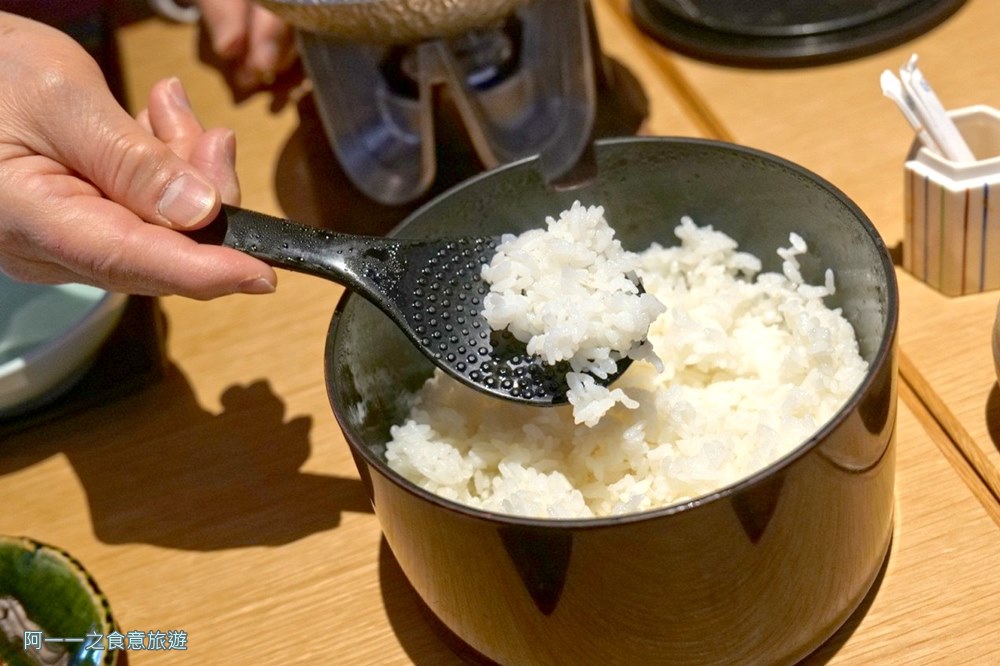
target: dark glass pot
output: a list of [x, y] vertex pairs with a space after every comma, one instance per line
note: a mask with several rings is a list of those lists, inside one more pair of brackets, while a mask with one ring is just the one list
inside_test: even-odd
[[676, 244], [672, 231], [683, 214], [725, 232], [764, 261], [764, 270], [781, 270], [775, 248], [787, 246], [792, 230], [805, 238], [810, 251], [799, 259], [807, 282], [821, 284], [826, 266], [835, 270], [837, 293], [828, 300], [851, 321], [871, 370], [847, 404], [807, 442], [763, 471], [705, 497], [676, 506], [622, 517], [555, 521], [504, 516], [460, 506], [420, 490], [386, 467], [383, 456], [389, 426], [405, 417], [408, 397], [432, 372], [432, 367], [380, 312], [359, 297], [344, 297], [331, 323], [326, 354], [327, 383], [333, 409], [349, 443], [390, 548], [415, 589], [442, 623], [484, 658], [504, 664], [643, 664], [788, 663], [803, 657], [830, 636], [857, 607], [875, 580], [888, 550], [892, 532], [896, 398], [896, 336], [898, 296], [892, 264], [882, 240], [864, 213], [836, 188], [805, 169], [766, 153], [725, 143], [693, 139], [631, 138], [597, 143], [598, 179], [579, 189], [557, 192], [546, 187], [533, 160], [512, 164], [465, 182], [416, 211], [393, 232], [400, 237], [520, 232], [569, 207], [574, 200], [601, 205], [625, 248], [640, 251], [653, 242]]

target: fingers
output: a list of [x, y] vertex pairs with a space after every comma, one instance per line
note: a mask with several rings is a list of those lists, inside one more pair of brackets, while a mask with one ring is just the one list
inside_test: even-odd
[[[208, 177], [183, 159], [155, 135], [166, 123], [155, 118], [152, 108], [146, 118], [154, 133], [132, 118], [116, 104], [110, 94], [104, 96], [89, 94], [89, 106], [81, 110], [83, 120], [51, 114], [41, 131], [53, 139], [52, 150], [56, 159], [72, 168], [93, 183], [111, 199], [131, 210], [147, 221], [178, 229], [198, 228], [217, 216], [220, 205], [220, 196], [215, 186]], [[174, 135], [173, 140], [180, 141], [179, 135]]]
[[155, 296], [173, 294], [204, 300], [235, 293], [260, 294], [273, 292], [277, 276], [268, 265], [240, 252], [218, 246], [200, 245], [181, 233], [144, 222], [113, 202], [97, 197], [77, 196], [49, 204], [41, 211], [37, 206], [28, 213], [66, 221], [61, 224], [44, 225], [44, 220], [20, 218], [34, 240], [32, 256], [13, 255], [0, 248], [0, 268], [17, 279], [46, 283], [81, 282], [120, 292]]
[[165, 143], [179, 156], [184, 159], [189, 155], [195, 141], [205, 130], [194, 113], [189, 98], [178, 78], [169, 78], [158, 81], [150, 91], [149, 105], [145, 111], [148, 118], [149, 128], [155, 136]]
[[199, 244], [179, 232], [139, 222], [127, 223], [78, 243], [73, 262], [89, 281], [101, 283], [114, 290], [127, 289], [153, 295], [175, 294], [205, 300], [234, 293], [261, 294], [274, 292], [277, 276], [269, 266], [241, 252], [217, 246]]
[[126, 293], [157, 295], [176, 294], [205, 299], [236, 292], [265, 293], [273, 290], [277, 276], [267, 264], [235, 250], [198, 243], [175, 230], [199, 227], [216, 216], [223, 198], [237, 201], [239, 194], [234, 167], [235, 143], [229, 130], [203, 130], [178, 83], [169, 81], [155, 88], [148, 110], [134, 120], [113, 98], [95, 61], [71, 38], [41, 24], [0, 12], [0, 58], [5, 73], [0, 79], [0, 233], [0, 269], [17, 278], [41, 282], [83, 282]]
[[297, 59], [293, 30], [288, 24], [271, 12], [247, 0], [204, 0], [200, 3], [202, 14], [202, 24], [207, 35], [213, 55], [222, 62], [231, 85], [240, 92], [248, 92], [274, 83], [280, 74], [290, 69]]
[[208, 179], [220, 193], [224, 203], [238, 204], [240, 200], [240, 189], [235, 168], [236, 139], [231, 131], [224, 129], [214, 129], [206, 132], [197, 118], [180, 81], [176, 77], [158, 82], [150, 93], [149, 107], [136, 119], [158, 138], [168, 145], [178, 156], [187, 161]]
[[78, 44], [65, 35], [38, 23], [4, 16], [5, 37], [0, 42], [0, 60], [6, 69], [0, 83], [0, 140], [11, 154], [24, 150], [51, 158], [79, 173], [108, 196], [149, 221], [176, 228], [195, 228], [214, 218], [220, 208], [220, 196], [211, 182], [126, 113], [112, 96], [96, 63]]
[[253, 73], [256, 80], [254, 84], [272, 85], [279, 74], [290, 67], [297, 58], [292, 30], [285, 22], [272, 13], [256, 5], [252, 11], [249, 32], [249, 46], [245, 61], [245, 69]]
[[147, 131], [152, 134], [153, 132], [149, 118], [149, 113], [148, 109], [143, 109], [136, 117], [136, 121]]
[[251, 9], [250, 0], [203, 0], [199, 3], [201, 11], [203, 26], [208, 35], [212, 50], [222, 61], [229, 62], [242, 58], [247, 48]]
[[235, 168], [236, 152], [235, 134], [229, 129], [217, 128], [203, 134], [196, 142], [189, 157], [189, 162], [203, 173], [216, 185], [224, 203], [238, 205], [241, 200], [241, 191]]

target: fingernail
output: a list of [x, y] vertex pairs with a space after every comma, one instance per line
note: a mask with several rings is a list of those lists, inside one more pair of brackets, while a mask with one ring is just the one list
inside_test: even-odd
[[267, 294], [275, 292], [275, 284], [262, 277], [248, 279], [242, 282], [238, 286], [238, 292], [246, 294]]
[[168, 81], [167, 86], [168, 91], [176, 103], [185, 108], [191, 109], [191, 104], [189, 99], [187, 96], [182, 84], [178, 78], [174, 77]]
[[216, 201], [216, 193], [214, 188], [206, 181], [190, 173], [184, 173], [177, 177], [168, 184], [160, 198], [157, 207], [157, 212], [172, 224], [184, 228], [190, 227], [202, 221], [211, 213]]

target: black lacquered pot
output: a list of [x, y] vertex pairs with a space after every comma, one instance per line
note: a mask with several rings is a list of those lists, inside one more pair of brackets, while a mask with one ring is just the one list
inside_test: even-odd
[[338, 307], [328, 337], [326, 368], [329, 394], [388, 543], [411, 584], [442, 623], [484, 658], [504, 664], [641, 664], [790, 663], [806, 655], [834, 633], [864, 598], [883, 564], [892, 534], [898, 295], [890, 257], [870, 221], [843, 193], [811, 172], [772, 155], [725, 143], [693, 139], [631, 138], [597, 144], [598, 179], [569, 193], [547, 189], [533, 160], [507, 166], [468, 181], [413, 213], [394, 233], [401, 236], [519, 233], [570, 207], [574, 200], [602, 205], [625, 248], [640, 251], [652, 243], [676, 244], [672, 231], [683, 214], [726, 233], [764, 261], [764, 270], [781, 270], [775, 248], [787, 246], [790, 231], [803, 236], [810, 251], [799, 258], [805, 280], [822, 285], [825, 267], [835, 270], [837, 291], [828, 304], [841, 308], [853, 326], [870, 369], [861, 386], [830, 422], [793, 452], [752, 477], [686, 504], [617, 518], [553, 521], [502, 516], [457, 505], [421, 490], [387, 468], [382, 455], [390, 426], [406, 417], [407, 399], [432, 372], [432, 367], [387, 318], [361, 298], [347, 296]]

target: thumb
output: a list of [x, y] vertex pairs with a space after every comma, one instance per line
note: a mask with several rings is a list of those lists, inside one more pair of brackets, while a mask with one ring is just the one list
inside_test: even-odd
[[48, 122], [57, 124], [52, 134], [59, 138], [51, 144], [62, 162], [86, 178], [110, 199], [127, 208], [146, 221], [173, 228], [188, 229], [200, 226], [217, 216], [221, 204], [220, 194], [207, 176], [198, 169], [178, 156], [168, 145], [152, 134], [120, 107], [106, 86], [91, 86], [75, 110], [85, 120], [61, 121], [51, 115]]
[[184, 229], [195, 228], [212, 219], [219, 213], [221, 202], [220, 194], [209, 179], [196, 168], [176, 155], [170, 147], [148, 132], [120, 108], [103, 115], [88, 149], [74, 151], [69, 158], [71, 165], [84, 175], [109, 198], [129, 209], [147, 221], [170, 227]]
[[221, 197], [206, 176], [172, 152], [168, 146], [150, 134], [121, 107], [112, 95], [97, 64], [79, 44], [61, 32], [38, 23], [0, 12], [0, 59], [5, 68], [0, 94], [0, 107], [7, 126], [14, 126], [14, 139], [38, 153], [52, 157], [95, 185], [104, 195], [148, 221], [171, 227], [189, 228], [201, 225], [219, 211]]

